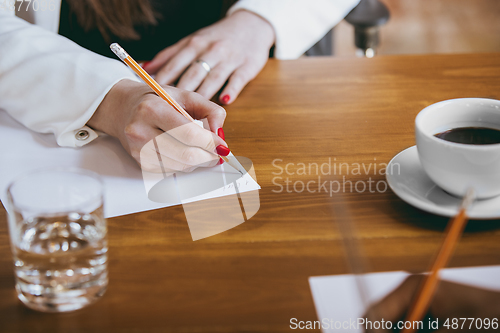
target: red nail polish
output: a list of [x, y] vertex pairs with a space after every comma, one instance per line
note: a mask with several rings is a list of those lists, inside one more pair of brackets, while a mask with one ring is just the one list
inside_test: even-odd
[[225, 140], [225, 135], [223, 129], [224, 128], [219, 128], [217, 134], [218, 132], [218, 136], [224, 140]]
[[142, 67], [143, 69], [147, 69], [146, 68], [151, 62], [152, 61], [148, 61], [144, 63], [143, 62]]
[[228, 95], [226, 95], [221, 98], [221, 99], [223, 103], [227, 104], [229, 102], [230, 98], [230, 96]]
[[230, 153], [230, 149], [222, 145], [220, 145], [216, 147], [217, 154], [222, 156], [226, 156]]
[[222, 165], [224, 162], [225, 161], [221, 158], [220, 157], [219, 164], [220, 165]]

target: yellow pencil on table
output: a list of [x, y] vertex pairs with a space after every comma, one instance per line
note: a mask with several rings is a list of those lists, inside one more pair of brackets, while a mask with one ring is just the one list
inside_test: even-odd
[[[110, 49], [146, 83], [158, 96], [162, 98], [177, 111], [189, 120], [194, 122], [194, 119], [160, 86], [134, 59], [117, 43], [110, 44]], [[243, 175], [247, 170], [241, 170], [238, 163], [230, 160], [235, 159], [234, 157], [217, 155], [221, 158], [228, 164]]]
[[[426, 276], [418, 291], [408, 312], [405, 322], [413, 323], [422, 319], [426, 313], [428, 309], [438, 285], [439, 281], [439, 271], [446, 266], [461, 235], [467, 223], [467, 210], [474, 200], [475, 193], [473, 189], [469, 189], [466, 194], [462, 202], [457, 215], [451, 219], [446, 228], [446, 234], [439, 251], [428, 276]], [[413, 327], [412, 328], [403, 330], [403, 333], [412, 333], [417, 330]]]

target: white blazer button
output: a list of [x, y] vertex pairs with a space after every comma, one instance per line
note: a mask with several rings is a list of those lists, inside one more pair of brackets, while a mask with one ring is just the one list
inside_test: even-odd
[[79, 130], [76, 134], [75, 136], [77, 140], [82, 141], [83, 141], [89, 138], [89, 132], [86, 130]]

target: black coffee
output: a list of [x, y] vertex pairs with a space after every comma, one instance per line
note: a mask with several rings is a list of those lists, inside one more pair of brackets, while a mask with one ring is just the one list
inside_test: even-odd
[[459, 128], [456, 128], [439, 133], [434, 135], [437, 137], [444, 140], [457, 143], [477, 145], [481, 145], [496, 144], [500, 143], [500, 130], [490, 128], [480, 127], [463, 127]]

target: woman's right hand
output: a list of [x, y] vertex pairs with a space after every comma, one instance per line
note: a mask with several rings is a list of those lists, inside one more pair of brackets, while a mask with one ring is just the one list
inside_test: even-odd
[[[178, 171], [190, 172], [200, 166], [207, 167], [213, 166], [219, 163], [219, 154], [224, 156], [230, 153], [225, 140], [214, 133], [220, 133], [225, 119], [226, 113], [223, 108], [196, 93], [185, 91], [171, 87], [164, 87], [171, 96], [195, 119], [207, 119], [211, 132], [186, 119], [165, 101], [156, 95], [147, 85], [129, 80], [122, 80], [113, 86], [101, 103], [92, 117], [87, 124], [94, 129], [104, 132], [119, 139], [123, 146], [145, 171], [170, 173]], [[161, 164], [159, 164], [159, 156], [161, 156]]]

